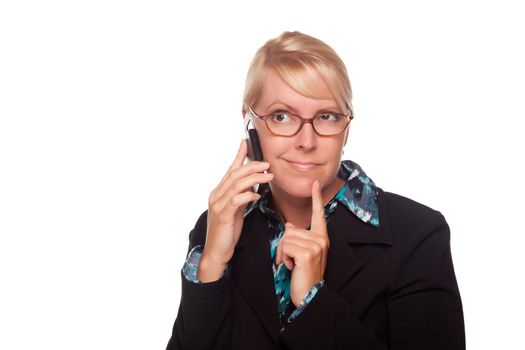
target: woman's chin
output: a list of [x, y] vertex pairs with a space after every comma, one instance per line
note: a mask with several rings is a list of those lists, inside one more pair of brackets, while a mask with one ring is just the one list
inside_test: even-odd
[[286, 181], [272, 181], [272, 190], [276, 186], [280, 190], [286, 192], [290, 196], [298, 198], [310, 198], [312, 193], [312, 185], [315, 180], [307, 179], [290, 179]]

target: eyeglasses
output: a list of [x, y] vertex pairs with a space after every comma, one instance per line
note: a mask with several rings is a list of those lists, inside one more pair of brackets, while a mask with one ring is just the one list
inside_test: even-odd
[[261, 116], [255, 113], [250, 106], [248, 109], [250, 114], [264, 121], [269, 131], [273, 134], [279, 136], [293, 136], [297, 134], [306, 123], [310, 123], [317, 134], [323, 136], [332, 136], [337, 135], [343, 132], [353, 118], [353, 116], [332, 112], [324, 112], [317, 115], [313, 118], [307, 119], [301, 117], [290, 113], [286, 111], [277, 111], [265, 116]]

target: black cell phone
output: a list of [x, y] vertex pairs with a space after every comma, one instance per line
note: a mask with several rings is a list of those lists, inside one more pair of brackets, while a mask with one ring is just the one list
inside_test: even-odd
[[[245, 119], [245, 130], [248, 147], [248, 159], [251, 161], [263, 161], [263, 155], [257, 131], [256, 131], [253, 119], [254, 117], [251, 112], [247, 109]], [[254, 193], [262, 194], [267, 190], [268, 184], [266, 183], [255, 185]]]

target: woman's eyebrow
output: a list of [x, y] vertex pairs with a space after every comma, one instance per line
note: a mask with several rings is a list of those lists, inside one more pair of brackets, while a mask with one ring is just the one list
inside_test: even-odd
[[[293, 113], [298, 113], [297, 109], [284, 102], [280, 101], [275, 101], [266, 108], [266, 110], [270, 110], [271, 109], [276, 105], [280, 105], [286, 108], [283, 108]], [[329, 112], [335, 112], [340, 109], [337, 107], [339, 106], [333, 105], [321, 108], [316, 111], [316, 114], [320, 113]]]
[[275, 101], [266, 108], [268, 110], [272, 109], [275, 105], [281, 105], [285, 107], [285, 109], [291, 112], [296, 113], [297, 111], [295, 108], [281, 101]]
[[317, 114], [322, 113], [341, 113], [339, 109], [339, 107], [335, 106], [332, 106], [324, 108], [318, 110], [317, 113]]

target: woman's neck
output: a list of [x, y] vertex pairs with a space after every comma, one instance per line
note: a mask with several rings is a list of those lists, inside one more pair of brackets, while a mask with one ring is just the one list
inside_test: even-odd
[[[305, 198], [295, 197], [290, 195], [281, 188], [277, 186], [272, 186], [272, 199], [274, 208], [284, 222], [282, 223], [290, 222], [297, 227], [304, 228], [310, 225], [312, 209], [312, 201], [311, 197]], [[323, 199], [323, 205], [326, 205], [337, 193], [344, 184], [343, 180], [336, 178], [329, 186], [322, 191]]]

